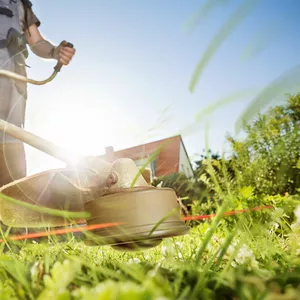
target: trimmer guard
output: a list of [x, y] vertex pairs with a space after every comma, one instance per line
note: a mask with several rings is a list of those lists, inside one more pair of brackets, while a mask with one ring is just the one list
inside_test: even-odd
[[[72, 171], [64, 169], [54, 169], [23, 178], [13, 182], [0, 188], [0, 193], [25, 203], [48, 208], [65, 210], [75, 212], [84, 212], [84, 198], [85, 190], [79, 187], [71, 181]], [[13, 227], [35, 228], [61, 226], [67, 226], [72, 222], [62, 217], [53, 216], [46, 213], [42, 213], [8, 201], [0, 197], [0, 218], [3, 223], [8, 226]], [[73, 220], [74, 223], [82, 223], [86, 220]]]

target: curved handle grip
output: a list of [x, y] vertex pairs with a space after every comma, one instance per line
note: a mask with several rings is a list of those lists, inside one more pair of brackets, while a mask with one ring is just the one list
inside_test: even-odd
[[[54, 68], [54, 69], [56, 72], [60, 72], [61, 69], [63, 65], [61, 64], [63, 63], [58, 62]], [[73, 48], [74, 48], [74, 45], [73, 44], [68, 42], [66, 46], [66, 47]]]

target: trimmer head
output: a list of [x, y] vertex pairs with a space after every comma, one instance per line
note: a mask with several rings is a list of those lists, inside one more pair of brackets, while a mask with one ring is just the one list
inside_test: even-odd
[[[148, 249], [159, 245], [164, 238], [172, 237], [186, 234], [190, 230], [181, 219], [180, 209], [175, 192], [169, 188], [158, 188], [150, 186], [141, 176], [136, 180], [137, 184], [130, 187], [139, 170], [131, 159], [121, 159], [114, 163], [112, 169], [116, 182], [106, 189], [93, 187], [94, 189], [80, 188], [75, 183], [73, 171], [65, 169], [52, 170], [21, 179], [0, 189], [3, 194], [26, 203], [54, 209], [64, 209], [70, 212], [88, 212], [91, 216], [84, 220], [73, 220], [73, 224], [84, 223], [88, 225], [118, 223], [118, 226], [111, 227], [94, 230], [80, 235], [86, 244], [92, 246], [111, 245], [114, 249], [124, 251], [132, 251]], [[56, 217], [46, 213], [32, 210], [15, 203], [11, 203], [1, 199], [0, 204], [1, 220], [7, 226], [32, 229], [40, 231], [42, 227], [60, 227], [70, 225], [70, 221], [62, 217]]]
[[90, 212], [92, 216], [86, 220], [88, 225], [103, 223], [108, 223], [112, 221], [123, 223], [121, 226], [101, 229], [94, 231], [100, 239], [94, 236], [86, 239], [85, 243], [89, 245], [110, 244], [116, 249], [121, 250], [136, 250], [148, 248], [156, 246], [165, 238], [182, 235], [187, 233], [190, 230], [180, 218], [180, 211], [175, 193], [172, 189], [166, 188], [156, 188], [150, 187], [127, 189], [98, 198], [85, 204], [85, 211]]

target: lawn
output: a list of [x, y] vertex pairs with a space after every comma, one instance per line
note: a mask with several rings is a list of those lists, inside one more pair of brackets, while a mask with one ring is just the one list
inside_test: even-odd
[[290, 225], [287, 216], [282, 208], [276, 208], [269, 211], [249, 213], [232, 217], [218, 217], [194, 225], [188, 235], [164, 240], [162, 244], [149, 250], [134, 252], [118, 252], [108, 246], [98, 247], [89, 247], [71, 237], [65, 242], [59, 243], [50, 237], [41, 243], [31, 240], [16, 244], [10, 244], [9, 248], [2, 246], [0, 270], [1, 277], [0, 288], [1, 299], [161, 299], [300, 299], [300, 225], [296, 221]]

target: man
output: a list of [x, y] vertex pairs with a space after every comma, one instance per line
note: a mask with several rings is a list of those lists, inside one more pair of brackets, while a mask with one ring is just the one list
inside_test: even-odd
[[[32, 10], [32, 5], [30, 1], [26, 0], [0, 0], [0, 68], [26, 76], [26, 59], [28, 55], [26, 43], [28, 44], [33, 53], [41, 58], [50, 59], [54, 59], [60, 62], [64, 65], [68, 65], [75, 53], [75, 49], [67, 47], [67, 43], [64, 41], [57, 47], [53, 45], [48, 41], [43, 38], [38, 29], [41, 23]], [[0, 118], [21, 128], [24, 126], [27, 94], [27, 84], [19, 81], [0, 76]], [[0, 187], [13, 181], [22, 178], [26, 176], [26, 164], [24, 147], [23, 143], [15, 139], [4, 133], [0, 132]]]

